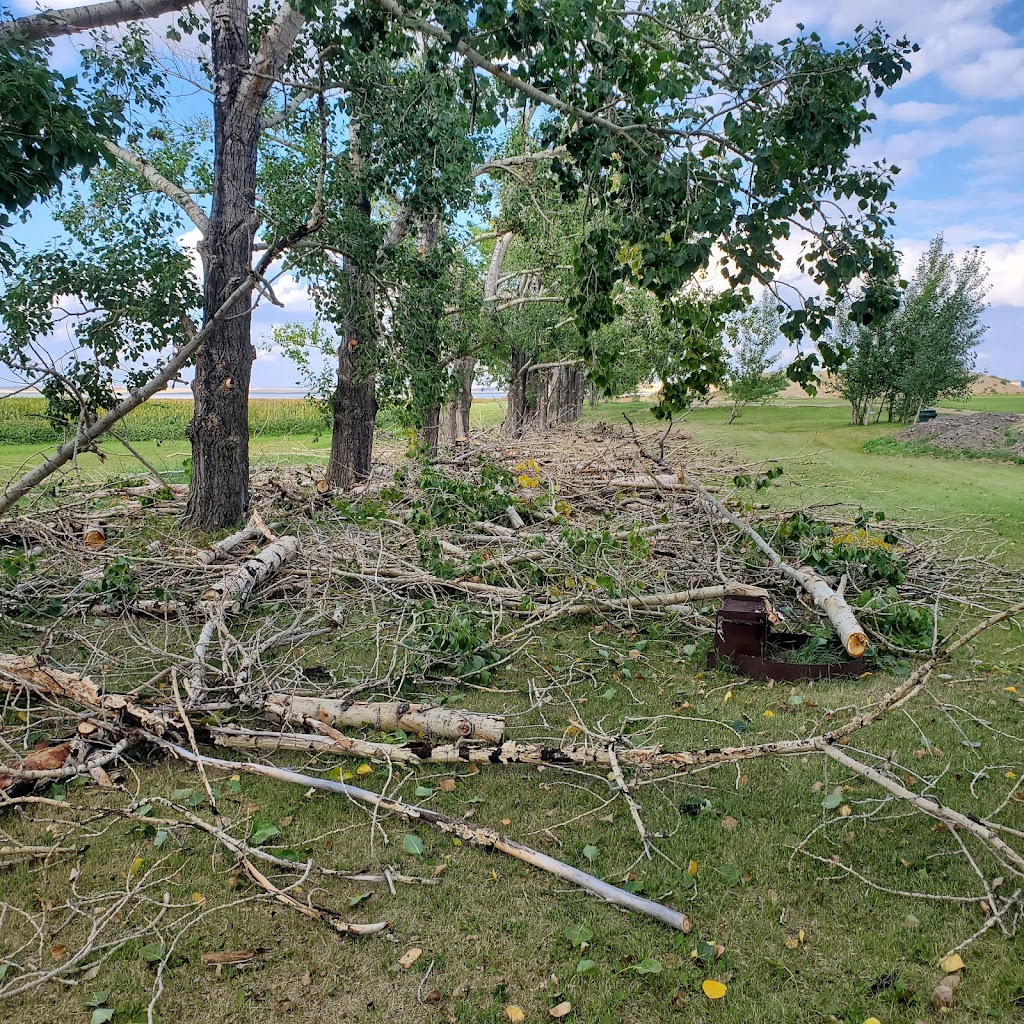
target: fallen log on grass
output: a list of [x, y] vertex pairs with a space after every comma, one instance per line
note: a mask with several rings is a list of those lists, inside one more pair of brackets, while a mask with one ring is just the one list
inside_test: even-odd
[[734, 514], [699, 484], [691, 483], [692, 489], [721, 516], [750, 538], [777, 571], [795, 581], [811, 598], [816, 606], [828, 616], [849, 655], [854, 658], [862, 656], [869, 645], [869, 639], [843, 595], [842, 586], [836, 591], [814, 570], [809, 567], [794, 567], [784, 560], [751, 525]]
[[212, 564], [228, 556], [233, 549], [245, 543], [256, 540], [264, 535], [263, 530], [256, 524], [254, 519], [250, 519], [243, 528], [202, 550], [198, 552], [197, 558], [200, 563], [206, 565]]
[[151, 736], [152, 741], [183, 759], [208, 768], [219, 768], [229, 772], [243, 772], [342, 795], [380, 810], [396, 814], [410, 821], [427, 823], [439, 831], [455, 836], [466, 843], [486, 849], [494, 849], [586, 890], [613, 904], [650, 917], [680, 931], [687, 925], [683, 914], [656, 902], [626, 891], [592, 875], [515, 841], [497, 831], [413, 805], [344, 783], [265, 765], [247, 762], [237, 762], [195, 754], [186, 748]]
[[301, 544], [296, 536], [284, 536], [270, 544], [258, 554], [249, 559], [241, 566], [221, 579], [202, 594], [203, 602], [244, 603], [254, 588], [276, 573], [300, 550]]
[[263, 709], [271, 716], [289, 722], [303, 724], [309, 719], [320, 721], [330, 726], [369, 726], [381, 732], [405, 731], [424, 736], [500, 743], [504, 735], [505, 720], [499, 716], [430, 705], [405, 702], [355, 702], [280, 694], [270, 697]]

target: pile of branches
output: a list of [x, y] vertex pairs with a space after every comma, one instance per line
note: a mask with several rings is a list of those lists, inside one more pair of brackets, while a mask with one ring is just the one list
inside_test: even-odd
[[[953, 529], [901, 527], [839, 506], [795, 516], [780, 514], [755, 499], [779, 475], [774, 468], [712, 464], [683, 439], [578, 429], [512, 446], [487, 438], [440, 464], [386, 464], [359, 493], [333, 494], [314, 470], [285, 470], [257, 476], [255, 513], [243, 529], [205, 547], [189, 547], [170, 519], [183, 495], [159, 486], [95, 492], [69, 507], [40, 506], [3, 526], [9, 586], [1, 606], [7, 634], [31, 649], [0, 654], [0, 692], [6, 693], [0, 810], [39, 806], [38, 786], [83, 777], [105, 787], [134, 750], [157, 750], [196, 766], [208, 814], [166, 802], [167, 825], [199, 829], [214, 838], [263, 895], [342, 934], [377, 935], [388, 922], [356, 923], [274, 881], [270, 869], [307, 875], [324, 868], [285, 861], [244, 840], [222, 814], [209, 772], [248, 773], [345, 796], [381, 814], [394, 814], [517, 858], [630, 910], [687, 931], [685, 914], [579, 870], [499, 832], [330, 777], [279, 767], [272, 758], [280, 752], [372, 759], [392, 768], [432, 763], [601, 769], [628, 805], [646, 857], [659, 852], [635, 793], [644, 778], [670, 779], [718, 765], [797, 755], [818, 754], [945, 826], [960, 844], [973, 843], [1007, 877], [1024, 880], [1024, 857], [1013, 844], [1022, 835], [998, 820], [1009, 799], [987, 816], [962, 812], [907, 788], [889, 763], [853, 753], [849, 738], [921, 694], [935, 668], [982, 632], [1024, 611], [995, 557], [951, 556]], [[509, 736], [509, 717], [405, 698], [407, 684], [489, 689], [490, 672], [507, 660], [530, 657], [540, 629], [555, 621], [668, 619], [681, 644], [714, 630], [713, 608], [726, 595], [759, 598], [772, 616], [835, 635], [846, 653], [927, 654], [894, 688], [807, 736], [758, 744], [681, 750], [632, 743], [579, 719], [571, 734], [544, 738]], [[98, 965], [119, 946], [98, 929], [65, 969], [30, 969], [0, 983], [1, 997]], [[305, 645], [347, 637], [364, 649], [371, 634], [375, 645], [355, 681], [304, 664]], [[1013, 930], [1024, 909], [1019, 886], [995, 893], [990, 873], [978, 868], [990, 912], [983, 929]], [[957, 640], [941, 640], [943, 611], [974, 608], [981, 621]], [[142, 877], [124, 895], [155, 910], [138, 935], [154, 930], [167, 909]], [[0, 857], [54, 856], [71, 847], [21, 847], [9, 836]], [[369, 727], [402, 736], [383, 743], [344, 731]], [[93, 678], [110, 660], [124, 665], [102, 685]], [[123, 913], [119, 895], [99, 915]], [[390, 868], [377, 878], [392, 886], [400, 874]], [[47, 735], [26, 754], [29, 737]]]

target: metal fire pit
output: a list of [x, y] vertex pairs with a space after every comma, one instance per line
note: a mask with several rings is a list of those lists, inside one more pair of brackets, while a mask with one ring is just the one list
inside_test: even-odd
[[835, 663], [793, 663], [772, 658], [768, 652], [772, 649], [798, 650], [810, 639], [809, 635], [772, 631], [764, 601], [758, 598], [725, 598], [717, 614], [714, 646], [707, 656], [708, 669], [725, 668], [752, 679], [791, 681], [802, 679], [825, 679], [833, 677], [856, 677], [867, 670], [862, 657]]

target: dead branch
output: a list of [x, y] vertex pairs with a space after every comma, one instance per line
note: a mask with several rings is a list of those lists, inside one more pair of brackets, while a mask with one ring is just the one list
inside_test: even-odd
[[817, 572], [808, 567], [795, 567], [786, 562], [763, 538], [751, 525], [738, 517], [700, 485], [694, 482], [690, 485], [707, 504], [754, 542], [777, 571], [797, 582], [831, 621], [850, 656], [855, 658], [863, 655], [869, 644], [868, 638], [842, 594], [835, 592]]
[[[340, 794], [380, 810], [396, 814], [410, 821], [421, 821], [473, 845], [496, 850], [545, 871], [626, 909], [643, 914], [679, 930], [684, 930], [684, 915], [663, 905], [636, 895], [519, 843], [493, 830], [365, 790], [345, 783], [306, 775], [284, 769], [247, 762], [236, 762], [200, 756], [206, 766], [260, 775], [281, 781]], [[188, 761], [196, 762], [197, 758], [188, 749], [153, 736], [152, 741]]]

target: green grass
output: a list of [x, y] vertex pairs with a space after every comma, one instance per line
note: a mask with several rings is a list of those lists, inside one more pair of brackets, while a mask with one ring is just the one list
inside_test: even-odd
[[1009, 395], [976, 395], [962, 401], [948, 401], [944, 400], [936, 403], [938, 407], [994, 412], [1011, 412], [1024, 414], [1024, 393]]
[[[879, 791], [811, 758], [758, 761], [655, 785], [643, 777], [637, 792], [648, 828], [665, 834], [656, 844], [673, 861], [644, 859], [629, 811], [604, 779], [540, 769], [426, 767], [392, 777], [387, 791], [412, 801], [418, 784], [435, 789], [428, 805], [494, 827], [584, 869], [584, 846], [597, 846], [596, 873], [618, 882], [627, 877], [690, 915], [695, 930], [686, 937], [609, 907], [515, 861], [385, 817], [371, 851], [368, 815], [341, 799], [246, 776], [222, 804], [230, 820], [270, 822], [281, 830], [268, 845], [344, 870], [393, 864], [406, 873], [427, 875], [446, 864], [442, 885], [385, 887], [330, 879], [305, 884], [303, 892], [361, 921], [388, 919], [387, 937], [342, 940], [289, 910], [266, 903], [227, 905], [254, 892], [204, 835], [178, 830], [158, 849], [155, 829], [116, 817], [95, 820], [83, 854], [0, 869], [0, 898], [25, 906], [66, 900], [73, 866], [80, 892], [112, 891], [154, 870], [153, 900], [166, 891], [185, 908], [201, 897], [212, 912], [181, 936], [158, 1009], [160, 1021], [230, 1022], [501, 1022], [506, 1004], [522, 1005], [530, 1022], [549, 1021], [548, 1009], [566, 998], [574, 1005], [568, 1024], [636, 1024], [662, 1020], [701, 1024], [861, 1024], [871, 1016], [887, 1024], [1024, 1020], [1024, 951], [994, 929], [963, 953], [968, 965], [953, 1013], [939, 1019], [927, 1004], [937, 956], [982, 926], [979, 907], [887, 895], [792, 851], [814, 828], [828, 826], [810, 847], [892, 888], [938, 895], [978, 891], [978, 880], [950, 837], [922, 817], [873, 812]], [[637, 631], [578, 622], [551, 630], [492, 676], [489, 690], [441, 688], [412, 680], [402, 696], [444, 698], [460, 706], [509, 712], [513, 736], [557, 735], [576, 720], [613, 729], [630, 716], [666, 715], [657, 740], [671, 750], [736, 742], [728, 723], [742, 723], [744, 742], [789, 738], [820, 728], [829, 708], [842, 720], [893, 684], [892, 676], [775, 687], [704, 670], [702, 642], [688, 655], [686, 629], [672, 622]], [[725, 409], [700, 410], [674, 428], [696, 439], [704, 461], [727, 463], [734, 455], [786, 468], [782, 479], [756, 497], [784, 507], [843, 501], [907, 519], [962, 527], [967, 548], [982, 552], [996, 536], [1008, 565], [1024, 567], [1021, 471], [1017, 466], [871, 453], [864, 441], [889, 437], [893, 427], [850, 428], [842, 406], [749, 409], [730, 427]], [[961, 810], [989, 812], [1009, 791], [1008, 771], [1024, 774], [1021, 723], [1024, 661], [1019, 632], [997, 629], [970, 647], [907, 708], [857, 735], [853, 746], [901, 757], [900, 773], [939, 776], [933, 795]], [[153, 990], [153, 969], [139, 956], [143, 944], [176, 935], [172, 926], [118, 952], [92, 980], [0, 1005], [4, 1024], [35, 1024], [42, 1019], [89, 1022], [85, 998], [104, 990], [116, 1024], [133, 1024]], [[137, 638], [111, 623], [84, 621], [46, 637], [56, 662], [84, 667], [111, 689], [129, 689], [148, 674]], [[358, 680], [376, 655], [375, 622], [358, 622], [293, 654], [304, 664]], [[166, 795], [200, 783], [186, 768], [153, 758], [125, 779], [133, 795]], [[48, 809], [37, 818], [2, 815], [0, 827], [27, 843], [60, 840], [64, 812]], [[297, 436], [257, 441], [257, 458], [314, 461], [324, 458], [326, 441]], [[215, 975], [199, 961], [203, 951], [258, 947], [268, 952], [256, 965]], [[170, 550], [181, 541], [174, 519], [153, 517], [128, 543], [139, 558], [155, 536]], [[34, 651], [42, 639], [32, 623], [0, 622], [3, 650]], [[68, 791], [68, 807], [125, 806], [130, 796], [90, 787]], [[186, 652], [195, 630], [154, 627], [147, 637], [159, 649]], [[91, 478], [138, 469], [110, 443], [108, 461], [81, 460]], [[180, 467], [188, 445], [150, 441], [139, 446], [168, 468]], [[648, 420], [645, 403], [588, 409], [587, 418]], [[849, 819], [822, 808], [823, 795], [848, 780]], [[726, 947], [722, 960], [706, 966], [690, 957], [698, 939]], [[57, 910], [42, 953], [59, 943], [73, 949], [80, 925], [57, 932]], [[30, 459], [35, 447], [0, 448], [0, 465], [10, 469]], [[728, 984], [727, 998], [713, 1005], [698, 990], [707, 976]], [[594, 934], [586, 951], [575, 950], [564, 931], [583, 923]], [[992, 727], [941, 711], [940, 702], [966, 707]], [[1024, 829], [1024, 801], [1014, 801], [1002, 820]], [[359, 783], [380, 790], [389, 776], [379, 764]], [[501, 407], [476, 405], [477, 423], [497, 421]], [[402, 851], [409, 832], [423, 840], [422, 858]], [[413, 945], [425, 952], [407, 971], [397, 961]], [[333, 762], [294, 759], [309, 770], [328, 771]], [[802, 928], [806, 943], [790, 949], [784, 941]], [[637, 973], [647, 958], [660, 963], [659, 973]], [[583, 958], [596, 962], [594, 974], [576, 973]], [[371, 889], [374, 896], [350, 909], [349, 899]], [[248, 634], [242, 615], [231, 623], [240, 639]], [[454, 792], [437, 788], [445, 776], [456, 779]], [[691, 858], [698, 863], [696, 885], [685, 869]], [[308, 520], [284, 525], [309, 531]]]
[[[746, 409], [739, 420], [728, 426], [726, 409], [697, 410], [674, 428], [700, 442], [710, 452], [744, 457], [767, 466], [779, 463], [785, 474], [771, 487], [758, 492], [758, 500], [794, 507], [835, 502], [857, 505], [915, 521], [974, 522], [1004, 539], [1016, 558], [1024, 561], [1024, 504], [1020, 499], [1024, 476], [1017, 465], [943, 459], [922, 455], [896, 458], [864, 450], [866, 442], [891, 436], [900, 425], [849, 426], [846, 408], [768, 407]], [[616, 419], [625, 426], [622, 411], [639, 424], [656, 425], [647, 403], [633, 403], [586, 410], [584, 416]]]

